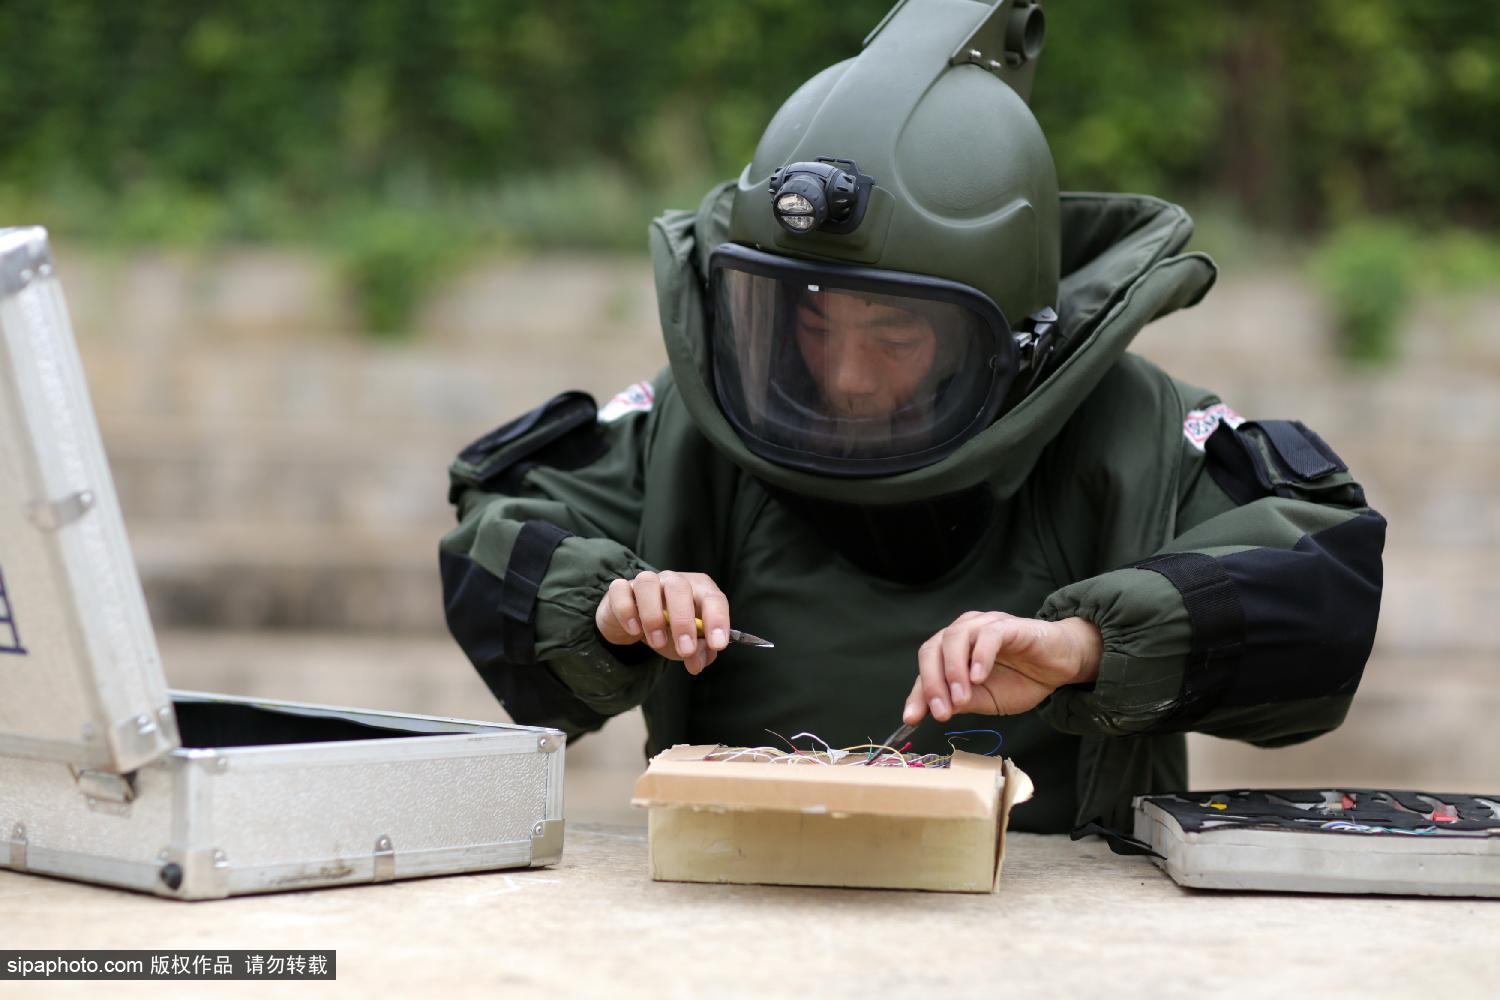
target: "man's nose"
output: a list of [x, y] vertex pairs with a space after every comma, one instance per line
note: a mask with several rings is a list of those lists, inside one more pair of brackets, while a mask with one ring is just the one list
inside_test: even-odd
[[835, 346], [833, 354], [833, 386], [839, 393], [851, 396], [867, 395], [878, 390], [878, 379], [876, 370], [866, 352], [858, 344], [846, 339]]

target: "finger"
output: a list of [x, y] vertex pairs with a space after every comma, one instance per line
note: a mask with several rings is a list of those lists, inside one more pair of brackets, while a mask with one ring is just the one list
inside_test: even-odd
[[944, 633], [938, 633], [919, 648], [918, 665], [922, 688], [922, 697], [933, 717], [941, 722], [951, 718], [950, 695], [947, 690], [943, 664], [942, 642]]
[[670, 628], [677, 659], [685, 660], [696, 652], [699, 646], [693, 594], [690, 582], [681, 573], [665, 572], [661, 576], [665, 605], [670, 618]]
[[950, 626], [943, 632], [942, 649], [942, 668], [948, 692], [955, 710], [966, 704], [969, 698], [969, 674], [974, 631], [982, 626], [983, 616], [977, 616]]
[[971, 682], [976, 686], [984, 684], [990, 676], [1003, 645], [1008, 628], [1004, 622], [991, 622], [978, 631], [971, 654], [970, 671]]
[[629, 580], [617, 579], [610, 583], [607, 594], [609, 611], [616, 625], [620, 626], [627, 635], [634, 639], [640, 638], [643, 633], [636, 606], [634, 593]]
[[923, 696], [923, 684], [920, 675], [914, 682], [913, 687], [907, 698], [902, 714], [903, 724], [915, 726], [927, 715], [928, 706]]
[[671, 651], [666, 624], [663, 615], [663, 603], [660, 577], [654, 572], [647, 571], [638, 575], [631, 583], [635, 603], [647, 643], [656, 651], [665, 656], [670, 656]]
[[717, 657], [717, 652], [709, 648], [706, 642], [700, 642], [697, 652], [683, 661], [689, 672], [696, 675], [700, 673], [715, 661]]
[[704, 623], [704, 637], [709, 648], [716, 651], [726, 648], [729, 642], [730, 612], [728, 599], [708, 576], [700, 576], [694, 583], [694, 595], [699, 614]]

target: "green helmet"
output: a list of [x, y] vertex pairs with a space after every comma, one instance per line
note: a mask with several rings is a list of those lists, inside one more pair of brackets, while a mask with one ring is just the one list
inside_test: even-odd
[[837, 476], [895, 475], [939, 461], [982, 430], [1025, 393], [1045, 364], [1056, 316], [1059, 263], [1058, 189], [1049, 148], [1025, 101], [1043, 36], [1040, 6], [1028, 0], [902, 0], [867, 38], [863, 53], [816, 74], [786, 101], [768, 126], [735, 191], [727, 238], [710, 256], [713, 379], [720, 408], [750, 450], [781, 465]]

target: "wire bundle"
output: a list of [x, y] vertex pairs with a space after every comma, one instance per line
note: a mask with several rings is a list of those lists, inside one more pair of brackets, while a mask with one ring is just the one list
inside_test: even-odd
[[[813, 733], [801, 732], [788, 739], [775, 733], [791, 749], [783, 749], [773, 746], [737, 747], [722, 746], [703, 757], [707, 761], [745, 761], [788, 765], [901, 767], [906, 768], [945, 768], [951, 765], [952, 754], [925, 754], [907, 753], [910, 742], [899, 748], [882, 744], [868, 743], [842, 748], [834, 748]], [[994, 755], [1000, 748], [1001, 734], [992, 730], [967, 730], [947, 733], [950, 737], [981, 733], [993, 735], [996, 741], [988, 755]], [[795, 741], [801, 738], [815, 745], [809, 748], [797, 748]]]
[[[709, 761], [754, 761], [789, 765], [842, 766], [863, 765], [891, 767], [948, 767], [952, 756], [933, 754], [904, 754], [884, 746], [868, 744], [845, 748], [830, 748], [826, 750], [796, 750], [788, 751], [769, 746], [733, 748], [723, 747], [706, 755], [703, 759]], [[870, 751], [877, 752], [872, 760]]]

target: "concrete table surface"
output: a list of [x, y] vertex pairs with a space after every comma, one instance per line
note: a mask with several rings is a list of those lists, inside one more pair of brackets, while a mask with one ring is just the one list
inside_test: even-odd
[[0, 872], [1, 948], [255, 949], [337, 949], [337, 982], [4, 982], [0, 994], [63, 996], [624, 996], [683, 997], [846, 996], [867, 999], [921, 996], [1493, 996], [1500, 983], [1500, 901], [1208, 892], [1180, 889], [1144, 858], [1114, 856], [1101, 842], [1012, 833], [998, 895], [655, 883], [648, 878], [644, 830], [583, 824], [569, 829], [563, 860], [552, 869], [490, 873], [189, 903], [7, 871]]

